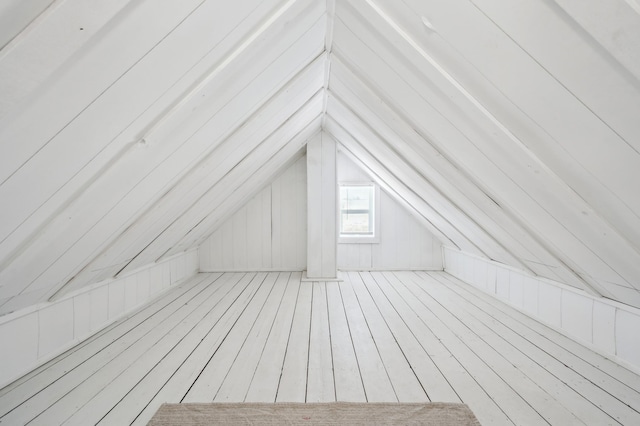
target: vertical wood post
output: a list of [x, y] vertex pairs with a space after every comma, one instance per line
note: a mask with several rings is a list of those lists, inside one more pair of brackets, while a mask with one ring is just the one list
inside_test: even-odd
[[337, 200], [336, 151], [336, 142], [329, 136], [322, 132], [307, 144], [307, 201], [308, 205], [307, 272], [307, 279], [337, 279], [337, 221], [336, 204]]

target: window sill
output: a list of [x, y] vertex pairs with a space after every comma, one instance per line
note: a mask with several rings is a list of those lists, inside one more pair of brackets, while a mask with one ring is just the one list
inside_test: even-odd
[[338, 236], [338, 244], [379, 244], [380, 240], [379, 236], [368, 237], [364, 236]]

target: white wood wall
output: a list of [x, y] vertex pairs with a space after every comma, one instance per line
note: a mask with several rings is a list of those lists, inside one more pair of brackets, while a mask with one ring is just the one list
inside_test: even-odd
[[0, 317], [0, 379], [0, 387], [61, 353], [126, 314], [131, 312], [146, 303], [171, 286], [197, 273], [198, 269], [198, 257], [195, 249], [183, 254], [174, 256], [163, 261], [137, 270], [116, 279], [98, 283], [69, 294], [54, 302], [38, 304], [13, 313]]
[[286, 271], [300, 271], [306, 268], [306, 155], [298, 160], [218, 228], [200, 247], [199, 251], [201, 271], [265, 271], [269, 270]]
[[445, 271], [458, 278], [487, 292], [527, 313], [538, 320], [563, 331], [570, 336], [592, 346], [606, 354], [615, 356], [640, 370], [640, 340], [637, 335], [640, 328], [640, 309], [603, 298], [596, 298], [582, 291], [558, 282], [535, 276], [508, 266], [447, 247], [444, 248]]
[[[440, 242], [405, 209], [401, 206], [383, 190], [380, 190], [380, 239], [378, 243], [338, 243], [338, 268], [344, 270], [375, 270], [442, 269], [442, 255]], [[337, 163], [338, 182], [368, 182], [373, 180], [364, 171], [339, 151]]]

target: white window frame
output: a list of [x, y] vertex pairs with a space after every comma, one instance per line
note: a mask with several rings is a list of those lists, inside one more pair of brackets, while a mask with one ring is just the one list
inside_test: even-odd
[[[380, 187], [374, 182], [368, 181], [348, 182], [339, 182], [338, 187], [336, 192], [337, 196], [337, 240], [339, 244], [376, 244], [380, 242], [380, 218], [381, 214], [380, 209]], [[340, 193], [340, 186], [373, 186], [374, 191], [373, 216], [373, 235], [369, 236], [359, 235], [342, 235], [341, 230]]]

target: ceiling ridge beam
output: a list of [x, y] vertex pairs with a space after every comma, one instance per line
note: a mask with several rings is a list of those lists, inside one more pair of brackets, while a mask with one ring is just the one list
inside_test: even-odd
[[331, 54], [333, 46], [333, 37], [335, 21], [336, 0], [326, 0], [327, 17], [327, 21], [325, 39], [325, 51], [327, 55], [324, 72], [324, 86], [325, 91], [322, 114], [322, 126], [323, 128], [326, 122], [325, 118], [327, 110], [329, 84], [331, 72]]

